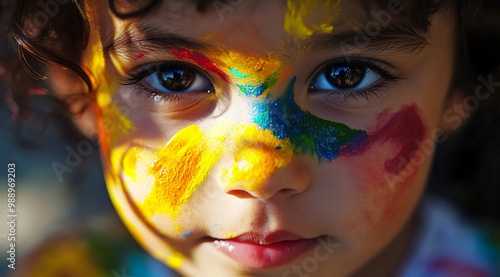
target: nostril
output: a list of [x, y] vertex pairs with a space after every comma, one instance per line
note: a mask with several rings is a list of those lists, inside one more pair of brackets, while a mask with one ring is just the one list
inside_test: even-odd
[[230, 190], [232, 191], [228, 191], [227, 193], [234, 196], [238, 198], [244, 199], [249, 198], [256, 198], [248, 192], [244, 190]]

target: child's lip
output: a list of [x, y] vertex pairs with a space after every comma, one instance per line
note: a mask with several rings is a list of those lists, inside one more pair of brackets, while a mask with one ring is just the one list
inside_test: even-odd
[[258, 269], [273, 268], [287, 263], [293, 260], [308, 250], [317, 243], [317, 238], [305, 238], [286, 231], [277, 231], [264, 235], [253, 232], [246, 233], [231, 239], [213, 239], [212, 244], [219, 250], [241, 265], [250, 268]]

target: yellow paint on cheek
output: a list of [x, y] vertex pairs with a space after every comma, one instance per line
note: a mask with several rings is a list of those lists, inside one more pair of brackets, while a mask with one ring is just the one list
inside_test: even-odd
[[167, 258], [166, 263], [169, 266], [174, 269], [179, 269], [182, 265], [184, 258], [182, 254], [177, 252], [178, 253], [175, 253], [171, 256]]
[[108, 142], [112, 144], [125, 136], [135, 129], [133, 124], [121, 111], [119, 107], [116, 104], [112, 103], [108, 106], [100, 108], [100, 112], [103, 130], [99, 130], [103, 133], [101, 135], [105, 137]]
[[157, 159], [152, 165], [149, 170], [151, 175], [155, 176], [155, 182], [152, 191], [141, 205], [142, 209], [146, 216], [151, 216], [158, 213], [163, 214], [167, 214], [175, 218], [179, 215], [179, 210], [205, 181], [211, 169], [220, 159], [223, 152], [212, 146], [207, 138], [197, 125], [192, 125], [183, 129], [175, 135], [165, 147], [156, 153]]
[[287, 0], [287, 11], [285, 15], [284, 28], [287, 33], [296, 35], [303, 39], [308, 38], [316, 32], [331, 33], [334, 28], [332, 24], [339, 12], [338, 7], [343, 0], [310, 0], [306, 1], [296, 0]]
[[[95, 101], [93, 107], [98, 119], [99, 133], [102, 152], [109, 157], [109, 168], [106, 167], [105, 174], [106, 182], [109, 188], [110, 195], [117, 209], [122, 216], [124, 221], [139, 242], [144, 241], [143, 234], [138, 231], [133, 222], [129, 216], [130, 213], [125, 212], [127, 206], [126, 201], [120, 198], [120, 193], [115, 192], [122, 189], [120, 187], [121, 182], [118, 176], [121, 171], [130, 178], [137, 181], [137, 167], [138, 157], [145, 158], [141, 148], [134, 147], [129, 149], [125, 146], [114, 146], [115, 142], [122, 138], [135, 128], [133, 124], [121, 110], [119, 105], [113, 102], [113, 98], [118, 87], [106, 73], [106, 61], [103, 54], [102, 44], [98, 42], [91, 47], [90, 56], [91, 57], [88, 66], [94, 76], [93, 85], [97, 88]], [[166, 258], [164, 252], [156, 253], [154, 249], [150, 251], [158, 257], [162, 257], [165, 263], [176, 270], [181, 267], [184, 260], [183, 255], [166, 246], [173, 254]], [[177, 156], [171, 157], [175, 160]]]
[[293, 155], [292, 145], [288, 139], [282, 141], [276, 137], [268, 130], [263, 130], [258, 126], [253, 124], [251, 125], [241, 125], [236, 128], [235, 136], [236, 142], [236, 150], [234, 154], [234, 163], [222, 172], [231, 187], [231, 184], [241, 184], [245, 187], [250, 190], [258, 191], [263, 183], [273, 175], [278, 169], [286, 167], [291, 162]]
[[136, 171], [137, 165], [137, 161], [140, 154], [140, 149], [136, 147], [132, 147], [134, 148], [129, 149], [127, 153], [128, 154], [123, 157], [123, 170], [124, 174], [131, 178], [133, 181], [137, 181], [137, 175]]

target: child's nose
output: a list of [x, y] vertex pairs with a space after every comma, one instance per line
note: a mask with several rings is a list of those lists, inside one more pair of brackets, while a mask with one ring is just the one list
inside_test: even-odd
[[288, 139], [280, 139], [273, 135], [271, 131], [265, 130], [254, 124], [243, 124], [236, 127], [229, 140], [232, 141], [231, 146], [230, 160], [222, 171], [222, 183], [226, 192], [233, 195], [241, 197], [254, 197], [264, 199], [269, 199], [278, 193], [291, 195], [303, 192], [307, 187], [309, 183], [309, 174], [308, 163], [304, 161], [304, 157], [294, 155], [295, 149]]
[[308, 163], [301, 157], [295, 156], [289, 164], [281, 168], [270, 168], [268, 176], [262, 176], [252, 174], [252, 166], [248, 167], [248, 171], [247, 171], [249, 178], [245, 180], [239, 180], [235, 182], [226, 182], [224, 185], [224, 191], [228, 194], [241, 198], [257, 198], [263, 200], [267, 200], [276, 196], [285, 197], [289, 197], [304, 192], [308, 187], [310, 182], [311, 172]]

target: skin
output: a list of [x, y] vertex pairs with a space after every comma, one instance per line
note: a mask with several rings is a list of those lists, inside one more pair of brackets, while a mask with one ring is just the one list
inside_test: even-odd
[[[433, 17], [431, 27], [426, 36], [428, 43], [422, 50], [411, 52], [392, 50], [362, 52], [363, 57], [383, 61], [402, 78], [378, 95], [365, 98], [343, 100], [308, 91], [313, 73], [326, 61], [347, 54], [334, 47], [308, 52], [301, 47], [310, 38], [307, 34], [287, 32], [284, 27], [286, 8], [285, 2], [247, 1], [225, 14], [222, 22], [213, 8], [200, 15], [191, 4], [173, 13], [166, 4], [141, 19], [122, 20], [112, 16], [104, 1], [90, 1], [89, 17], [95, 27], [83, 63], [96, 75], [96, 83], [100, 84], [92, 111], [99, 131], [105, 175], [111, 197], [122, 219], [139, 242], [152, 254], [186, 276], [201, 276], [208, 271], [214, 276], [280, 276], [313, 254], [312, 249], [287, 265], [263, 270], [245, 268], [216, 250], [206, 238], [230, 238], [253, 230], [265, 234], [278, 229], [287, 230], [305, 238], [328, 236], [340, 245], [310, 276], [364, 276], [386, 276], [396, 271], [400, 261], [393, 258], [404, 256], [419, 220], [411, 220], [425, 184], [432, 158], [426, 155], [417, 166], [407, 162], [391, 174], [385, 161], [394, 159], [405, 145], [431, 137], [431, 132], [440, 126], [452, 75], [454, 48], [454, 21], [439, 14]], [[330, 159], [319, 159], [318, 155], [291, 150], [269, 161], [270, 154], [238, 146], [239, 135], [232, 135], [239, 126], [249, 133], [256, 127], [251, 107], [257, 100], [263, 103], [283, 96], [293, 77], [297, 80], [293, 88], [295, 102], [301, 110], [325, 121], [339, 123], [367, 133], [367, 140], [361, 144], [362, 149]], [[120, 85], [115, 80], [127, 72], [147, 64], [167, 60], [180, 60], [199, 66], [214, 84], [215, 92], [177, 101], [157, 101], [135, 94], [132, 85]], [[200, 51], [217, 69], [191, 58], [181, 57], [170, 51], [152, 51], [145, 48], [124, 51], [129, 55], [120, 55], [119, 51], [103, 54], [101, 45], [123, 33], [137, 30], [138, 22], [151, 24], [154, 28], [212, 46], [216, 51]], [[324, 32], [339, 32], [353, 28], [352, 17], [365, 23], [367, 15], [356, 1], [346, 1], [340, 4], [333, 0], [331, 9], [346, 11], [330, 21], [332, 28], [318, 29], [311, 36]], [[261, 81], [280, 68], [279, 79], [263, 94], [271, 97], [244, 94], [238, 85], [253, 84], [246, 78], [239, 78], [258, 66], [250, 61], [271, 65], [268, 73], [254, 77]], [[176, 161], [195, 154], [178, 154], [183, 144], [186, 150], [200, 148], [200, 159], [205, 167], [195, 172], [187, 170], [193, 166]], [[274, 146], [281, 142], [258, 127], [257, 134], [249, 136], [253, 141]], [[253, 174], [262, 164], [271, 165], [269, 172], [259, 171], [258, 176], [264, 177], [253, 183], [234, 174]], [[240, 154], [250, 166], [241, 173], [233, 170]], [[163, 168], [189, 172], [183, 177], [172, 177], [167, 173], [159, 174]], [[408, 117], [414, 118], [414, 125], [393, 123]], [[388, 182], [387, 177], [402, 177], [396, 182]], [[236, 75], [230, 70], [233, 64], [240, 70]], [[235, 62], [246, 58], [250, 62], [240, 65]], [[402, 158], [412, 161], [407, 152]], [[161, 187], [175, 188], [165, 192]], [[233, 60], [228, 53], [239, 56]], [[411, 150], [418, 150], [417, 142]], [[256, 159], [247, 158], [256, 154]]]

